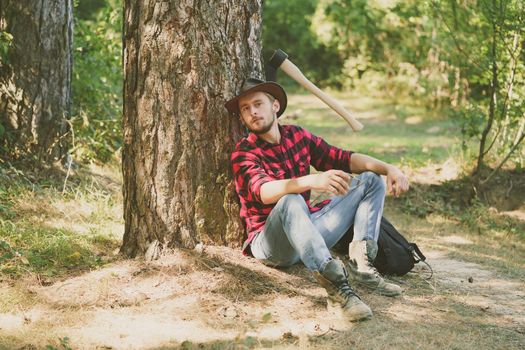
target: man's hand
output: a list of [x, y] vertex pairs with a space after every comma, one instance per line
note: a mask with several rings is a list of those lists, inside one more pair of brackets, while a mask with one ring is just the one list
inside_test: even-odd
[[397, 197], [409, 189], [409, 181], [407, 177], [401, 170], [396, 167], [390, 165], [386, 174], [387, 178], [387, 193], [392, 193], [396, 197]]
[[343, 195], [347, 193], [349, 188], [349, 183], [351, 178], [349, 174], [343, 171], [339, 170], [329, 170], [323, 173], [313, 174], [312, 179], [311, 188], [316, 190], [333, 193], [335, 195]]

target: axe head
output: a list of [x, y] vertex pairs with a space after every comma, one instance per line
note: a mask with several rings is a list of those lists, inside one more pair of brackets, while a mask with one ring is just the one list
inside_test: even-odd
[[285, 52], [280, 49], [276, 49], [278, 50], [275, 50], [269, 61], [269, 65], [275, 68], [275, 69], [279, 68], [284, 61], [288, 58], [288, 56]]
[[274, 81], [274, 83], [277, 79], [277, 70], [281, 65], [288, 57], [288, 55], [283, 51], [279, 49], [278, 49], [274, 51], [274, 52], [265, 68], [265, 73], [267, 82], [268, 81]]

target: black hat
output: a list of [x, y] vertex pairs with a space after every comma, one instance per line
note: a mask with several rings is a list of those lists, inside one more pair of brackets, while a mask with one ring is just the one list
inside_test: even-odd
[[287, 97], [285, 92], [283, 88], [278, 84], [274, 82], [267, 82], [254, 78], [247, 78], [244, 82], [237, 96], [236, 96], [225, 103], [225, 106], [229, 112], [236, 115], [240, 115], [238, 100], [242, 97], [250, 93], [255, 92], [265, 92], [271, 95], [277, 99], [280, 103], [280, 107], [277, 112], [277, 116], [280, 117], [286, 108], [287, 104]]

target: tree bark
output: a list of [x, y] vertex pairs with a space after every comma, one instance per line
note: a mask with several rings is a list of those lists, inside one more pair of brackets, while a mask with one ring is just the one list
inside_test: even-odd
[[68, 119], [70, 114], [71, 94], [72, 48], [72, 1], [2, 0], [0, 4], [0, 30], [9, 33], [14, 37], [5, 61], [0, 61], [0, 123], [5, 131], [0, 140], [0, 148], [12, 157], [23, 157], [34, 155], [43, 162], [52, 162], [61, 158], [67, 151], [68, 143], [65, 136], [69, 128]]
[[260, 77], [262, 70], [260, 59], [261, 11], [261, 0], [235, 0], [212, 1], [183, 0], [174, 2], [138, 1], [125, 0], [124, 29], [124, 136], [123, 159], [125, 235], [121, 251], [128, 256], [143, 254], [151, 243], [157, 241], [164, 245], [192, 247], [197, 243], [239, 245], [243, 237], [243, 230], [232, 179], [229, 157], [237, 140], [241, 137], [242, 129], [238, 120], [228, 115], [224, 107], [225, 101], [232, 97], [247, 75], [254, 72]]

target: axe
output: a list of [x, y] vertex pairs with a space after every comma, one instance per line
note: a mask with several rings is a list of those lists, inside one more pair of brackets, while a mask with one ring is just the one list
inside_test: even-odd
[[318, 87], [308, 80], [295, 64], [288, 60], [288, 56], [284, 51], [277, 49], [270, 59], [268, 64], [271, 68], [267, 70], [267, 74], [271, 76], [268, 80], [273, 80], [274, 82], [277, 68], [281, 68], [284, 72], [296, 81], [301, 85], [319, 98], [328, 106], [341, 116], [351, 127], [355, 132], [360, 131], [364, 126], [352, 116], [340, 103], [330, 96], [322, 91]]

